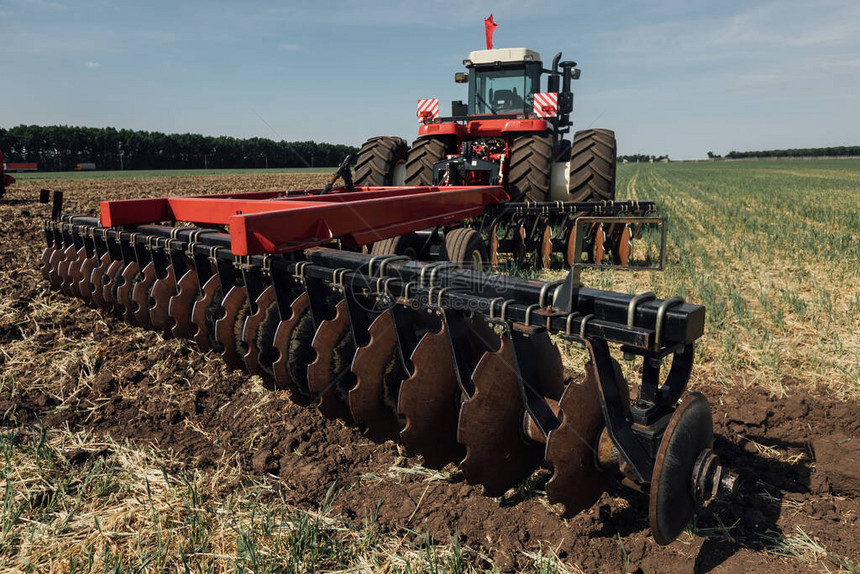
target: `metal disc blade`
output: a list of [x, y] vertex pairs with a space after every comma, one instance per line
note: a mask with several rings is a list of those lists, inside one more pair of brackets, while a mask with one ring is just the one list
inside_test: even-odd
[[592, 231], [593, 235], [593, 239], [592, 248], [590, 254], [590, 260], [594, 263], [599, 263], [603, 260], [605, 253], [606, 234], [603, 227], [602, 223], [598, 223]]
[[51, 264], [50, 265], [51, 258], [55, 251], [55, 250], [52, 244], [44, 249], [41, 255], [39, 269], [42, 276], [44, 280], [50, 283], [51, 282], [51, 278], [50, 274]]
[[354, 422], [365, 425], [365, 434], [372, 440], [379, 442], [396, 438], [402, 427], [396, 413], [398, 393], [405, 374], [397, 353], [397, 340], [392, 311], [385, 311], [374, 320], [369, 329], [370, 339], [368, 344], [356, 350], [352, 365], [352, 371], [356, 380], [355, 386], [349, 391], [349, 403]]
[[694, 466], [701, 451], [713, 446], [713, 423], [711, 411], [708, 401], [700, 392], [690, 392], [683, 396], [679, 405], [672, 416], [662, 438], [655, 462], [650, 488], [649, 519], [651, 530], [656, 542], [662, 545], [669, 544], [678, 537], [693, 517], [697, 506], [691, 490], [691, 485]]
[[62, 280], [59, 274], [59, 266], [65, 257], [64, 250], [56, 247], [50, 255], [50, 258], [48, 264], [48, 270], [49, 282], [54, 290], [59, 290], [62, 284]]
[[104, 275], [111, 261], [109, 254], [105, 253], [100, 258], [98, 263], [91, 273], [90, 280], [92, 296], [91, 294], [92, 303], [95, 307], [104, 309], [108, 308], [103, 296], [103, 291]]
[[121, 276], [126, 264], [121, 260], [112, 260], [103, 277], [102, 294], [107, 310], [112, 313], [119, 313], [119, 307], [117, 303], [117, 295], [116, 291], [121, 280]]
[[542, 395], [548, 399], [559, 400], [565, 389], [564, 368], [560, 352], [545, 330], [528, 337], [529, 347], [529, 355], [538, 366], [536, 372]]
[[82, 277], [81, 274], [81, 268], [86, 258], [86, 250], [82, 247], [77, 250], [74, 259], [70, 264], [68, 273], [70, 285], [69, 288], [72, 295], [78, 298], [83, 298], [79, 288], [79, 283]]
[[561, 425], [548, 433], [545, 454], [545, 459], [553, 465], [553, 474], [546, 486], [547, 497], [551, 503], [560, 503], [564, 505], [563, 517], [570, 517], [593, 505], [607, 488], [611, 477], [597, 468], [595, 451], [604, 424], [596, 378], [593, 371], [593, 366], [590, 362], [585, 368], [586, 378], [582, 383], [569, 382], [559, 403], [561, 418]]
[[140, 273], [138, 280], [133, 286], [132, 295], [132, 300], [135, 318], [140, 326], [147, 329], [152, 329], [152, 324], [149, 312], [151, 290], [156, 278], [155, 268], [153, 263], [149, 262]]
[[243, 326], [242, 339], [246, 349], [243, 359], [246, 368], [250, 374], [260, 376], [265, 387], [270, 389], [275, 387], [275, 382], [272, 370], [272, 364], [277, 357], [277, 353], [272, 345], [279, 320], [274, 287], [270, 285], [264, 289], [255, 302], [256, 312], [247, 317]]
[[548, 223], [544, 225], [540, 231], [540, 236], [538, 242], [538, 248], [536, 254], [537, 268], [549, 268], [552, 261], [552, 229]]
[[425, 333], [411, 355], [411, 361], [414, 367], [412, 375], [402, 382], [398, 402], [398, 412], [406, 419], [406, 425], [400, 433], [400, 441], [409, 452], [424, 456], [424, 466], [431, 468], [441, 468], [450, 462], [461, 460], [466, 450], [457, 441], [457, 427], [459, 412], [459, 392], [453, 359], [447, 333], [443, 324], [441, 331]]
[[460, 465], [466, 479], [470, 483], [483, 485], [488, 496], [500, 496], [531, 472], [541, 459], [542, 449], [538, 443], [526, 443], [521, 437], [524, 407], [520, 392], [514, 360], [512, 343], [508, 337], [502, 337], [500, 347], [497, 351], [484, 353], [472, 376], [475, 394], [464, 402], [460, 410], [458, 429], [458, 439], [466, 448], [466, 455]]
[[62, 258], [58, 263], [57, 270], [57, 275], [60, 281], [60, 288], [63, 293], [68, 295], [72, 295], [71, 288], [70, 266], [76, 257], [76, 251], [73, 244], [63, 249]]
[[489, 231], [488, 254], [491, 266], [494, 268], [498, 267], [499, 261], [499, 223], [494, 223]]
[[221, 303], [223, 313], [215, 324], [215, 338], [222, 345], [221, 356], [230, 368], [237, 370], [246, 370], [244, 362], [242, 358], [244, 354], [244, 345], [241, 339], [243, 325], [249, 309], [247, 291], [244, 285], [234, 285], [228, 292]]
[[125, 321], [134, 326], [138, 325], [134, 312], [134, 306], [132, 300], [133, 287], [140, 276], [139, 271], [139, 266], [136, 261], [132, 261], [125, 266], [121, 275], [121, 283], [117, 288], [117, 303], [122, 309], [123, 317]]
[[564, 246], [563, 256], [565, 266], [568, 268], [572, 267], [577, 261], [577, 254], [575, 254], [575, 236], [576, 234], [575, 219], [571, 218], [565, 223], [563, 230]]
[[612, 252], [613, 254], [615, 264], [625, 266], [629, 264], [629, 259], [632, 252], [632, 233], [629, 225], [624, 224], [614, 244]]
[[195, 269], [189, 269], [180, 279], [177, 283], [177, 294], [170, 298], [168, 309], [168, 313], [173, 322], [172, 334], [177, 339], [192, 339], [196, 331], [196, 326], [193, 321], [192, 315], [194, 304], [197, 299], [199, 290], [198, 277]]
[[170, 300], [176, 293], [176, 281], [175, 272], [172, 264], [167, 266], [164, 278], [157, 278], [153, 284], [151, 291], [151, 304], [149, 309], [149, 313], [153, 329], [160, 331], [166, 337], [171, 337], [174, 324], [173, 320], [169, 315], [169, 308]]
[[214, 350], [220, 353], [221, 345], [215, 338], [215, 322], [220, 312], [220, 303], [223, 297], [219, 276], [215, 273], [204, 285], [201, 297], [193, 304], [192, 317], [197, 329], [194, 337], [199, 349], [203, 352]]
[[349, 324], [346, 302], [342, 300], [337, 304], [335, 316], [331, 319], [322, 321], [315, 334], [312, 346], [317, 355], [315, 360], [308, 366], [308, 385], [311, 392], [319, 396], [318, 408], [325, 416], [351, 421], [351, 415], [348, 404], [348, 392], [354, 385], [354, 377], [350, 369], [355, 350]]
[[82, 298], [89, 304], [94, 304], [93, 297], [93, 292], [91, 280], [92, 274], [93, 271], [98, 264], [98, 259], [94, 256], [87, 257], [81, 267], [81, 278], [78, 284], [78, 288]]
[[313, 339], [315, 332], [313, 319], [310, 312], [307, 293], [303, 293], [292, 302], [290, 309], [291, 313], [289, 318], [279, 323], [276, 329], [273, 344], [274, 349], [278, 352], [278, 358], [272, 363], [272, 371], [278, 388], [289, 390], [293, 401], [299, 404], [306, 405], [311, 403], [315, 398], [309, 390], [307, 380], [307, 367], [315, 356], [312, 346]]

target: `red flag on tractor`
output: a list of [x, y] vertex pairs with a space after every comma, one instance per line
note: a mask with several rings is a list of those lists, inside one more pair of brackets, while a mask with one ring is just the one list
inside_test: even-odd
[[494, 22], [492, 13], [490, 16], [484, 20], [485, 25], [485, 29], [486, 41], [487, 49], [493, 49], [493, 34], [498, 25]]

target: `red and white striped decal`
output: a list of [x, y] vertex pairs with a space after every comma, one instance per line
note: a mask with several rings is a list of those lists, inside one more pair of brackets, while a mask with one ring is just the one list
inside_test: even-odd
[[557, 98], [558, 94], [554, 91], [549, 93], [535, 93], [533, 108], [535, 114], [539, 117], [555, 117], [558, 113], [558, 105]]
[[419, 122], [423, 122], [429, 119], [434, 119], [438, 117], [439, 113], [439, 104], [438, 99], [434, 98], [429, 99], [419, 99], [417, 102], [417, 115]]

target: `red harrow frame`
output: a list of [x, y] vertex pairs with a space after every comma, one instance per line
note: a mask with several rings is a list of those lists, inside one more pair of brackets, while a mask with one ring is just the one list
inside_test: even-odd
[[[102, 202], [100, 219], [62, 213], [62, 192], [55, 192], [53, 217], [45, 225], [47, 245], [42, 257], [42, 273], [52, 287], [136, 325], [174, 337], [194, 338], [201, 350], [218, 352], [229, 366], [259, 376], [268, 387], [288, 390], [296, 403], [315, 404], [323, 414], [356, 423], [372, 440], [396, 439], [433, 469], [458, 461], [466, 481], [483, 486], [488, 496], [500, 496], [542, 464], [554, 470], [546, 488], [549, 502], [563, 504], [565, 517], [589, 508], [614, 481], [650, 495], [650, 523], [655, 540], [664, 545], [677, 537], [700, 505], [734, 488], [736, 475], [722, 468], [714, 452], [711, 410], [703, 394], [685, 392], [693, 365], [693, 344], [703, 333], [705, 308], [674, 297], [663, 300], [650, 293], [631, 295], [582, 287], [574, 269], [563, 281], [543, 282], [465, 269], [450, 261], [421, 262], [397, 255], [376, 256], [332, 247], [352, 247], [510, 207], [502, 187], [484, 187], [355, 188], [355, 192], [314, 190]], [[601, 204], [551, 204], [574, 215], [648, 212], [652, 205], [610, 202]], [[641, 358], [641, 381], [635, 399], [609, 348], [616, 344], [628, 358]], [[582, 372], [567, 378], [556, 343], [583, 345], [590, 357]], [[671, 368], [661, 377], [664, 359], [671, 359]]]

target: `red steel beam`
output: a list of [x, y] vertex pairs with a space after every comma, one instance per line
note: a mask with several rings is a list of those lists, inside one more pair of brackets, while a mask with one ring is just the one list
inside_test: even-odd
[[231, 249], [236, 255], [288, 252], [326, 243], [335, 238], [341, 238], [359, 245], [430, 227], [451, 223], [482, 214], [485, 206], [506, 201], [510, 198], [500, 186], [484, 187], [413, 187], [359, 188], [356, 192], [284, 197], [282, 192], [257, 192], [246, 194], [110, 201], [101, 203], [101, 223], [105, 226], [141, 224], [162, 221], [184, 221], [205, 225], [230, 225]]

